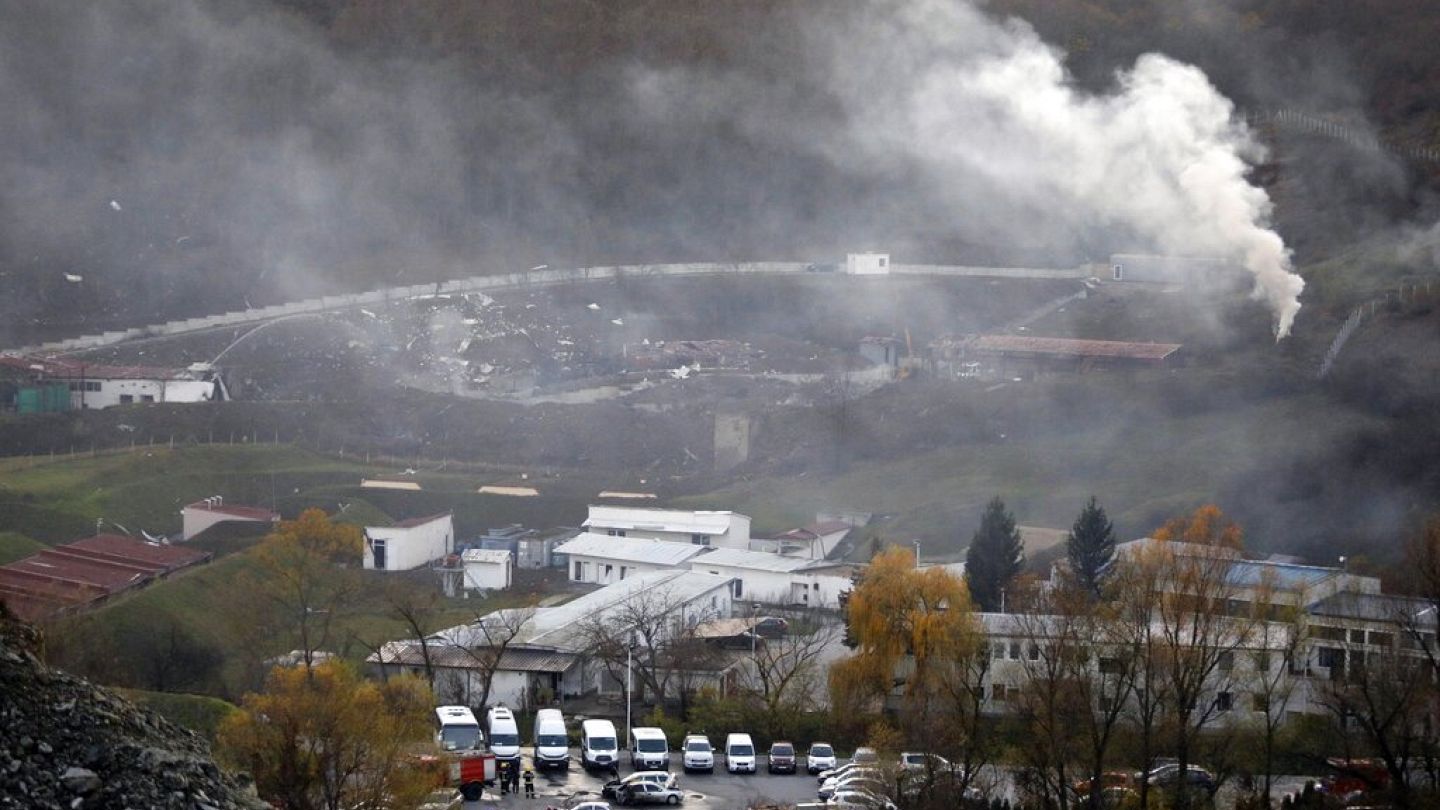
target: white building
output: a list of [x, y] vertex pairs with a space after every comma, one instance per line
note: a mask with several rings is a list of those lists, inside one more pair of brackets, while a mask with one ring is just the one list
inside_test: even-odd
[[219, 371], [207, 363], [197, 363], [185, 368], [174, 368], [135, 366], [112, 366], [86, 363], [70, 359], [44, 358], [24, 358], [9, 356], [0, 358], [0, 365], [21, 371], [39, 382], [67, 383], [70, 391], [70, 408], [75, 409], [96, 409], [128, 404], [221, 401], [229, 398]]
[[468, 549], [460, 555], [464, 573], [463, 589], [484, 591], [508, 589], [512, 583], [512, 554], [507, 550]]
[[431, 516], [401, 521], [390, 527], [364, 527], [363, 567], [368, 570], [398, 571], [418, 568], [450, 554], [454, 546], [453, 514], [447, 512]]
[[751, 542], [749, 550], [770, 552], [804, 557], [812, 559], [824, 559], [834, 552], [841, 542], [854, 528], [853, 524], [836, 520], [824, 520], [801, 528], [793, 529], [770, 539], [756, 539]]
[[890, 259], [889, 254], [881, 253], [868, 253], [852, 253], [847, 255], [845, 273], [852, 275], [884, 275], [890, 273]]
[[852, 587], [850, 577], [851, 567], [803, 557], [781, 555], [773, 553], [731, 549], [719, 549], [689, 560], [690, 570], [732, 578], [732, 595], [736, 600], [797, 607], [837, 608], [839, 595]]
[[[605, 681], [605, 668], [587, 657], [584, 623], [597, 617], [619, 617], [639, 603], [662, 607], [671, 618], [670, 632], [676, 635], [705, 621], [732, 613], [729, 579], [687, 571], [673, 570], [638, 574], [558, 606], [534, 608], [498, 659], [489, 699], [491, 705], [503, 704], [520, 710], [597, 692]], [[501, 611], [432, 635], [425, 641], [437, 671], [436, 693], [441, 699], [467, 704], [479, 700], [480, 684], [492, 638], [509, 632], [494, 629], [523, 614]], [[423, 660], [420, 640], [389, 641], [366, 661], [386, 672], [422, 672]]]
[[555, 548], [555, 553], [568, 557], [568, 577], [571, 581], [606, 585], [643, 573], [681, 568], [691, 559], [708, 550], [703, 546], [664, 540], [609, 535], [585, 532]]
[[258, 507], [225, 505], [221, 496], [213, 496], [182, 507], [182, 540], [187, 541], [216, 524], [227, 522], [248, 522], [266, 525], [256, 527], [256, 531], [268, 532], [271, 525], [279, 522], [281, 516], [270, 510]]
[[748, 549], [750, 544], [751, 519], [747, 516], [729, 511], [690, 511], [621, 506], [591, 505], [583, 527], [592, 533], [621, 537], [644, 538], [686, 543], [707, 547]]

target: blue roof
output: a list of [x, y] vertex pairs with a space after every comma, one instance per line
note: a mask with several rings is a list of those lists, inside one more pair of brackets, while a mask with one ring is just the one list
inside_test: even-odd
[[1326, 567], [1281, 563], [1267, 561], [1237, 560], [1230, 569], [1230, 580], [1232, 585], [1243, 587], [1255, 587], [1267, 582], [1281, 589], [1297, 589], [1311, 586], [1339, 573], [1338, 569]]

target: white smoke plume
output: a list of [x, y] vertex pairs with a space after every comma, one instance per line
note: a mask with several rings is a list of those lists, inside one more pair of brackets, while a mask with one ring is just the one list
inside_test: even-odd
[[[1270, 227], [1271, 205], [1267, 193], [1246, 180], [1247, 162], [1264, 156], [1233, 108], [1198, 69], [1157, 54], [1143, 55], [1107, 95], [1087, 94], [1069, 82], [1061, 52], [1043, 42], [1028, 25], [1016, 21], [996, 22], [969, 3], [953, 0], [902, 1], [890, 5], [832, 48], [838, 96], [856, 122], [871, 122], [848, 130], [848, 139], [873, 161], [904, 159], [975, 206], [968, 184], [981, 177], [998, 193], [1023, 200], [1042, 229], [1057, 221], [1129, 232], [1155, 250], [1169, 254], [1221, 257], [1241, 264], [1254, 276], [1254, 292], [1273, 312], [1277, 338], [1290, 334], [1304, 281], [1292, 271], [1289, 249]], [[863, 35], [866, 28], [885, 32], [877, 43]]]
[[[1201, 70], [1155, 53], [1143, 56], [1103, 94], [1076, 88], [1064, 65], [1064, 52], [1046, 43], [1023, 21], [994, 19], [967, 0], [896, 0], [867, 6], [855, 15], [817, 13], [806, 18], [806, 50], [846, 123], [822, 133], [793, 124], [795, 100], [766, 97], [766, 88], [735, 86], [735, 77], [643, 74], [635, 84], [637, 96], [671, 120], [684, 93], [712, 100], [696, 113], [714, 115], [715, 99], [728, 98], [743, 130], [751, 137], [782, 138], [808, 145], [846, 171], [897, 178], [897, 195], [921, 186], [969, 237], [1026, 245], [1069, 246], [1098, 259], [1110, 252], [1143, 251], [1229, 259], [1253, 274], [1254, 294], [1272, 311], [1277, 339], [1290, 334], [1304, 281], [1291, 270], [1290, 251], [1270, 225], [1272, 204], [1266, 192], [1246, 180], [1248, 163], [1262, 159], [1265, 151]], [[880, 197], [870, 202], [877, 218], [891, 212], [895, 204]]]

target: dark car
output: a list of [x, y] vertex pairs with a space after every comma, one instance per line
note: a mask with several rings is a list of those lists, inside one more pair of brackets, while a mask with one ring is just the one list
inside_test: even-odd
[[768, 769], [770, 773], [785, 773], [792, 774], [796, 772], [797, 764], [795, 748], [793, 744], [787, 741], [775, 741], [770, 748], [768, 756]]
[[[1152, 785], [1162, 787], [1174, 787], [1181, 778], [1181, 772], [1178, 763], [1162, 765], [1143, 775], [1143, 780]], [[1218, 783], [1214, 776], [1204, 769], [1194, 764], [1187, 767], [1186, 782], [1191, 788], [1199, 788], [1213, 795], [1218, 789]]]

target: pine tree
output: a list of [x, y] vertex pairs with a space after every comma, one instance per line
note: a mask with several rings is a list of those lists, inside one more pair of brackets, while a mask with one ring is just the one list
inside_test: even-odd
[[1066, 540], [1069, 565], [1079, 587], [1098, 597], [1114, 556], [1115, 540], [1113, 525], [1093, 495], [1077, 518]]
[[974, 535], [966, 556], [966, 574], [972, 598], [981, 611], [993, 612], [1001, 608], [1002, 592], [1025, 565], [1023, 549], [1014, 518], [1005, 507], [1002, 499], [997, 496], [987, 506], [980, 525]]

